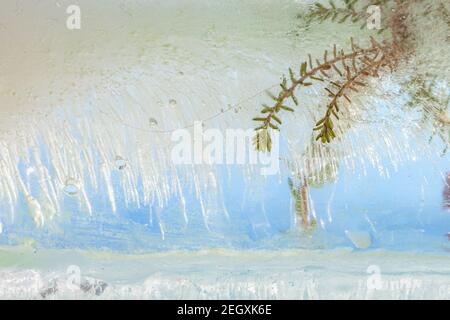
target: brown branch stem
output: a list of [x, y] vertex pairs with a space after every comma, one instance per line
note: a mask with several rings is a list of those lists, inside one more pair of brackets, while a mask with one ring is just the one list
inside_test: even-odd
[[277, 104], [273, 108], [268, 114], [264, 123], [265, 127], [271, 123], [273, 115], [277, 112], [275, 107], [282, 105], [287, 98], [291, 97], [293, 93], [299, 85], [303, 84], [305, 80], [316, 74], [321, 70], [328, 69], [328, 67], [334, 64], [343, 60], [352, 59], [360, 55], [365, 55], [369, 53], [375, 52], [380, 49], [377, 47], [372, 47], [369, 49], [361, 49], [348, 54], [342, 55], [339, 56], [321, 64], [313, 68], [308, 71], [296, 81], [286, 90], [282, 92], [278, 98]]

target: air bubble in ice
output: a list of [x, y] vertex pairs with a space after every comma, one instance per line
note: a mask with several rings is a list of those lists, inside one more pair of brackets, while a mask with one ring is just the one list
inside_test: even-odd
[[73, 178], [68, 178], [65, 183], [65, 185], [63, 189], [64, 193], [70, 196], [74, 196], [78, 194], [79, 188], [76, 180], [72, 179]]
[[174, 99], [170, 99], [169, 102], [169, 106], [173, 108], [177, 107], [177, 101]]
[[0, 234], [2, 234], [3, 230], [3, 225], [0, 221]]
[[150, 118], [149, 121], [149, 126], [152, 127], [156, 127], [158, 124], [157, 120], [153, 118]]
[[116, 156], [115, 161], [115, 166], [118, 170], [122, 170], [126, 168], [127, 165], [127, 161], [121, 157], [120, 156]]

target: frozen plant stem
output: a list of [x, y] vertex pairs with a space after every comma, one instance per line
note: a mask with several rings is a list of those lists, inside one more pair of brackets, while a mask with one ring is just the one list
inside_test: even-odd
[[[361, 23], [360, 29], [363, 29], [366, 25], [367, 20], [369, 17], [368, 8], [371, 6], [385, 7], [389, 0], [343, 0], [341, 5], [336, 5], [334, 1], [330, 0], [327, 5], [319, 2], [315, 3], [305, 15], [299, 15], [298, 18], [303, 18], [306, 22], [308, 28], [312, 22], [316, 21], [320, 23], [329, 20], [332, 22], [343, 23], [350, 20], [353, 23]], [[382, 33], [386, 28], [380, 28], [377, 33]]]
[[[365, 61], [367, 65], [359, 71], [355, 64], [353, 64], [353, 70], [348, 66], [346, 66], [346, 81], [342, 84], [335, 82], [330, 83], [339, 89], [335, 94], [331, 89], [327, 88], [326, 89], [332, 99], [330, 103], [328, 104], [326, 113], [324, 117], [316, 123], [314, 130], [321, 130], [316, 139], [316, 141], [320, 139], [323, 143], [327, 142], [328, 143], [336, 137], [335, 133], [333, 129], [332, 115], [339, 120], [338, 112], [339, 112], [338, 100], [343, 96], [348, 102], [351, 102], [350, 98], [346, 95], [346, 91], [351, 89], [352, 90], [357, 91], [357, 86], [363, 87], [367, 85], [362, 80], [362, 78], [372, 75], [373, 76], [378, 76], [378, 69], [387, 62], [384, 55], [377, 61], [375, 62], [376, 56], [370, 61], [367, 57]], [[375, 54], [378, 55], [379, 51]]]
[[[336, 72], [339, 76], [350, 75], [347, 63], [352, 66], [355, 72], [360, 71], [357, 75], [353, 75], [354, 80], [344, 86], [334, 97], [332, 101], [329, 105], [335, 106], [337, 103], [337, 98], [342, 96], [346, 88], [353, 88], [352, 86], [359, 77], [368, 73], [375, 66], [375, 62], [369, 58], [369, 55], [379, 56], [380, 52], [387, 51], [388, 48], [378, 43], [373, 39], [371, 47], [364, 49], [357, 46], [351, 38], [352, 48], [352, 52], [346, 54], [343, 50], [338, 51], [335, 44], [333, 48], [333, 55], [332, 59], [328, 60], [328, 50], [324, 52], [323, 63], [316, 59], [316, 67], [314, 65], [310, 54], [309, 56], [309, 62], [302, 62], [300, 69], [300, 77], [297, 79], [291, 68], [289, 70], [291, 85], [287, 88], [287, 81], [285, 77], [280, 85], [282, 89], [277, 97], [268, 92], [269, 95], [276, 103], [271, 107], [264, 105], [261, 111], [262, 116], [253, 119], [263, 123], [255, 129], [257, 132], [255, 136], [254, 143], [257, 149], [261, 151], [270, 151], [270, 139], [268, 133], [269, 128], [275, 130], [279, 130], [279, 125], [283, 124], [278, 115], [281, 110], [292, 112], [295, 110], [286, 105], [286, 100], [291, 98], [295, 105], [299, 105], [295, 92], [300, 86], [307, 87], [313, 84], [306, 80], [324, 82], [326, 78], [330, 78], [329, 71]], [[357, 60], [366, 64], [366, 67], [359, 70], [356, 65]], [[345, 71], [342, 71], [338, 63], [342, 64]], [[330, 108], [328, 108], [330, 114], [336, 112]], [[319, 72], [321, 76], [316, 76]], [[330, 82], [335, 84], [337, 82]]]
[[[310, 54], [309, 61], [301, 63], [300, 72], [300, 77], [297, 78], [293, 71], [289, 68], [290, 86], [287, 79], [283, 77], [280, 93], [276, 96], [268, 92], [268, 94], [275, 102], [274, 106], [263, 105], [260, 116], [252, 120], [259, 122], [253, 142], [257, 151], [271, 152], [271, 141], [270, 130], [278, 130], [282, 122], [278, 116], [281, 110], [293, 112], [293, 108], [287, 106], [286, 99], [291, 98], [295, 105], [298, 105], [298, 100], [295, 94], [296, 89], [302, 86], [306, 87], [313, 85], [313, 81], [325, 82], [329, 85], [325, 89], [332, 101], [327, 105], [325, 116], [317, 122], [314, 131], [320, 131], [316, 139], [324, 143], [330, 143], [336, 136], [332, 119], [332, 114], [337, 120], [339, 111], [338, 102], [339, 98], [343, 97], [351, 104], [351, 100], [346, 94], [348, 90], [358, 91], [357, 87], [366, 86], [362, 78], [370, 76], [378, 77], [379, 68], [388, 67], [391, 72], [396, 68], [400, 57], [405, 56], [409, 52], [408, 29], [404, 21], [407, 14], [405, 1], [397, 0], [391, 16], [385, 20], [392, 33], [392, 41], [380, 44], [371, 36], [371, 46], [365, 49], [358, 47], [351, 37], [351, 52], [346, 54], [342, 49], [339, 53], [334, 44], [332, 60], [328, 60], [328, 50], [324, 52], [323, 63], [317, 59], [315, 67]], [[327, 9], [320, 4], [316, 4], [316, 11], [322, 13], [328, 10], [335, 12], [335, 16], [340, 12], [331, 1], [331, 9]], [[346, 5], [346, 10], [354, 13], [353, 5], [357, 1], [344, 1]], [[386, 1], [379, 1], [379, 5], [384, 5]], [[337, 92], [332, 92], [335, 87], [339, 88]], [[334, 72], [333, 79], [329, 72]], [[341, 70], [337, 64], [342, 64]]]

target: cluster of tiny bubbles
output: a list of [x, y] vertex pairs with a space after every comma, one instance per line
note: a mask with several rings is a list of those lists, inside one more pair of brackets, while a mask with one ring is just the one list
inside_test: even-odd
[[115, 159], [115, 166], [118, 170], [122, 170], [126, 168], [127, 166], [127, 161], [120, 156], [116, 156]]
[[152, 127], [152, 128], [157, 126], [158, 124], [157, 120], [154, 118], [149, 118], [149, 126]]
[[78, 182], [75, 179], [71, 178], [67, 178], [63, 189], [64, 193], [69, 196], [75, 196], [78, 194], [79, 190]]

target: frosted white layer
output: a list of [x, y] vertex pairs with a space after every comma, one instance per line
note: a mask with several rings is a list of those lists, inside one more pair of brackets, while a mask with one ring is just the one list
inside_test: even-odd
[[1, 248], [0, 253], [0, 298], [60, 299], [64, 298], [89, 299], [306, 299], [450, 299], [450, 258], [434, 255], [383, 251], [355, 252], [350, 250], [322, 251], [297, 250], [293, 251], [237, 251], [215, 250], [192, 252], [174, 252], [140, 255], [120, 255], [108, 253], [58, 250], [34, 252], [24, 248]]

